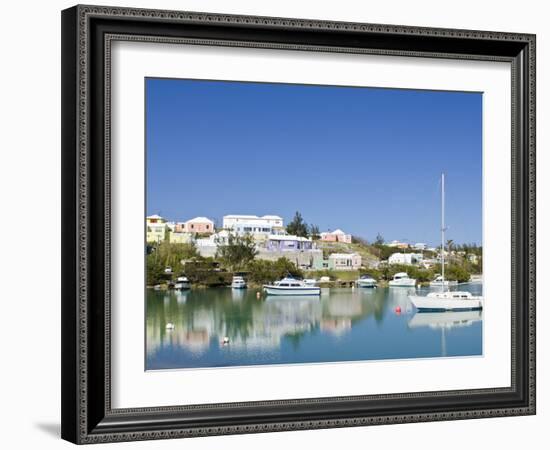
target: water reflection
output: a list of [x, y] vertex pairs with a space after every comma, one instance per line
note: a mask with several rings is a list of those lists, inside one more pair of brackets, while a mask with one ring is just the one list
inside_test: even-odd
[[435, 330], [440, 330], [440, 340], [441, 356], [447, 356], [447, 332], [455, 328], [466, 327], [472, 326], [476, 322], [482, 322], [482, 310], [474, 311], [457, 311], [435, 312], [416, 312], [412, 318], [408, 321], [408, 326], [412, 328], [423, 327], [428, 327]]
[[[408, 297], [410, 289], [323, 289], [320, 297], [280, 296], [257, 296], [259, 289], [210, 288], [179, 292], [173, 291], [164, 292], [148, 290], [146, 332], [147, 368], [198, 367], [276, 363], [336, 361], [425, 356], [440, 355], [433, 333], [444, 323], [450, 326], [475, 320], [481, 321], [481, 317], [458, 315], [454, 313], [425, 313], [415, 315]], [[479, 354], [481, 346], [481, 327], [477, 327], [468, 338], [469, 346], [456, 345], [459, 354]], [[433, 331], [427, 334], [413, 331], [425, 327]]]

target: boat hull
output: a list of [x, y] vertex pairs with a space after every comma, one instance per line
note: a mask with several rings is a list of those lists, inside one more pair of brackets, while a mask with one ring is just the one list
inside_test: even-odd
[[396, 282], [392, 280], [392, 281], [389, 282], [389, 286], [392, 287], [415, 287], [416, 285], [416, 280], [412, 280], [404, 282]]
[[269, 295], [299, 296], [319, 296], [321, 292], [321, 287], [283, 287], [267, 285], [264, 287], [264, 291]]
[[453, 299], [437, 298], [422, 296], [409, 296], [409, 298], [413, 304], [419, 311], [426, 312], [462, 311], [466, 311], [481, 310], [483, 307], [483, 298], [459, 299]]
[[374, 288], [376, 287], [376, 283], [372, 282], [367, 282], [357, 281], [356, 283], [358, 287], [363, 288]]
[[447, 281], [443, 282], [437, 281], [433, 281], [431, 282], [430, 283], [430, 287], [443, 287], [454, 286], [458, 285], [458, 282], [456, 281]]

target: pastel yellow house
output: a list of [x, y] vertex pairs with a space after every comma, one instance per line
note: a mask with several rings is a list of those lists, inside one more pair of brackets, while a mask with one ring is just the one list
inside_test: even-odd
[[158, 215], [146, 216], [146, 241], [149, 243], [156, 243], [166, 241], [169, 237], [169, 228], [164, 218]]

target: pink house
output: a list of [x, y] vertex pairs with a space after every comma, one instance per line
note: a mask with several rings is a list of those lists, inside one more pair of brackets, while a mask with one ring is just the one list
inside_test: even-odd
[[194, 233], [206, 234], [210, 234], [214, 233], [214, 222], [206, 217], [197, 217], [186, 221], [183, 225], [183, 232]]
[[324, 232], [320, 233], [320, 241], [335, 242], [350, 243], [352, 242], [352, 238], [351, 234], [347, 234], [340, 229], [330, 232]]

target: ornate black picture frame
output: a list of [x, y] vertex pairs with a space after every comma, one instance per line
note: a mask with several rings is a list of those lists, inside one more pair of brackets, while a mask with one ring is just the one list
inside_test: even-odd
[[[76, 444], [322, 428], [535, 414], [535, 35], [524, 34], [321, 21], [90, 6], [76, 6], [62, 12], [62, 437]], [[511, 213], [512, 233], [512, 361], [511, 386], [504, 388], [286, 400], [205, 405], [117, 409], [111, 408], [110, 301], [110, 44], [116, 40], [141, 40], [147, 42], [174, 43], [183, 42], [201, 45], [234, 46], [326, 52], [337, 52], [510, 62], [512, 67], [512, 209]]]

